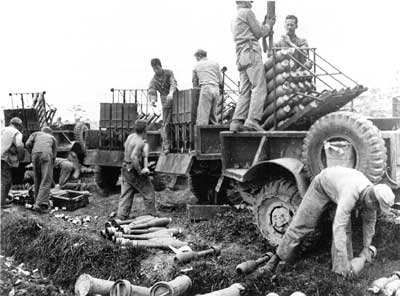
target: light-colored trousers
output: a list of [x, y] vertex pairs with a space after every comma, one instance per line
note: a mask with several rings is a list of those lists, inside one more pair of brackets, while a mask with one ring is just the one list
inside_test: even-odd
[[260, 45], [254, 43], [250, 43], [243, 46], [242, 48], [238, 50], [237, 57], [237, 65], [240, 72], [240, 94], [233, 117], [234, 120], [244, 120], [248, 119], [260, 122], [263, 112], [264, 104], [267, 93], [267, 87], [265, 69], [263, 64]]
[[206, 125], [210, 124], [214, 125], [218, 124], [218, 114], [220, 113], [218, 109], [218, 104], [220, 103], [220, 99], [219, 86], [214, 85], [210, 84], [206, 84], [201, 86], [198, 106], [197, 111], [196, 125]]
[[[321, 181], [317, 175], [310, 185], [294, 217], [284, 235], [281, 242], [278, 247], [276, 252], [280, 259], [284, 261], [294, 260], [296, 249], [305, 237], [309, 234], [314, 231], [322, 215], [328, 208], [332, 201], [323, 191]], [[351, 232], [351, 222], [346, 229], [346, 236], [348, 257], [349, 261], [353, 258], [353, 254]], [[335, 249], [334, 243], [332, 240], [332, 262], [334, 272], [339, 266], [340, 262]]]
[[172, 114], [172, 102], [168, 102], [167, 97], [168, 96], [161, 96], [162, 110], [163, 121], [163, 125], [161, 130], [161, 134], [163, 145], [164, 147], [169, 148], [170, 143], [169, 142], [168, 137], [170, 134], [170, 126]]
[[49, 205], [49, 201], [50, 191], [53, 181], [53, 157], [50, 153], [44, 152], [38, 152], [32, 154], [32, 161], [34, 174], [35, 192], [35, 203], [37, 206], [44, 205]]

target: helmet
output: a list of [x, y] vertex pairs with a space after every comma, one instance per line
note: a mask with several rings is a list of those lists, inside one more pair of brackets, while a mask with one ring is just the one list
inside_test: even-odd
[[384, 184], [378, 184], [374, 186], [374, 193], [377, 200], [379, 204], [380, 208], [383, 213], [388, 214], [390, 213], [390, 208], [394, 205], [395, 197], [395, 196], [391, 189], [388, 185]]
[[207, 56], [207, 52], [206, 51], [202, 49], [198, 49], [195, 53], [194, 56], [200, 55], [205, 56]]

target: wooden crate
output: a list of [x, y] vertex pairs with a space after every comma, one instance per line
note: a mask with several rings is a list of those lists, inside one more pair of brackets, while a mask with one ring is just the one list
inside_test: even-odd
[[53, 194], [51, 195], [51, 199], [53, 203], [53, 207], [57, 207], [61, 208], [65, 207], [68, 211], [72, 211], [86, 206], [89, 202], [89, 198], [90, 194], [85, 192], [76, 191], [70, 190], [64, 190], [58, 194]]

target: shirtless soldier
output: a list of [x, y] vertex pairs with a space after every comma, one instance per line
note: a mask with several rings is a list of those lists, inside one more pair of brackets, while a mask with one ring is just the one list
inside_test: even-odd
[[155, 192], [149, 176], [148, 161], [148, 145], [145, 140], [147, 123], [143, 120], [136, 120], [135, 125], [135, 132], [129, 135], [124, 144], [125, 153], [124, 154], [124, 160], [121, 172], [122, 176], [121, 194], [116, 218], [123, 220], [127, 219], [130, 213], [135, 193], [139, 193], [143, 195], [146, 214], [156, 215], [155, 200]]

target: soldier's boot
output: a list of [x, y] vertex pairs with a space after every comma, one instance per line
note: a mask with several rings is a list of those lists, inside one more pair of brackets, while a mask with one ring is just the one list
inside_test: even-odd
[[258, 121], [251, 119], [247, 119], [244, 124], [244, 127], [248, 129], [248, 130], [255, 131], [266, 131], [259, 125]]

